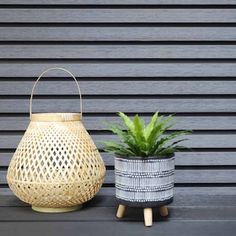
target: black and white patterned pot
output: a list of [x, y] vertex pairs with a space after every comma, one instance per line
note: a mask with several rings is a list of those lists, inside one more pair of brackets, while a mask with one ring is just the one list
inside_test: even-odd
[[174, 175], [174, 156], [162, 159], [158, 158], [152, 158], [148, 159], [134, 158], [115, 157], [115, 171], [116, 193], [116, 197], [119, 203], [127, 206], [140, 207], [149, 207], [160, 206], [168, 204], [173, 201]]

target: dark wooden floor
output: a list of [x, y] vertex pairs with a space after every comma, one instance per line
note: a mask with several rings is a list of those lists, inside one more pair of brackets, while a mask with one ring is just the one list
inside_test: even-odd
[[169, 218], [161, 218], [158, 214], [157, 210], [154, 211], [154, 223], [152, 228], [144, 227], [143, 220], [142, 209], [128, 208], [125, 216], [123, 220], [119, 220], [115, 218], [116, 206], [113, 188], [108, 188], [102, 189], [100, 193], [80, 210], [75, 212], [59, 214], [51, 214], [39, 213], [32, 211], [30, 207], [20, 201], [7, 190], [1, 190], [0, 201], [0, 220], [1, 236], [22, 235], [26, 236], [29, 235], [48, 235], [52, 236], [67, 235], [67, 236], [74, 235], [123, 235], [135, 236], [144, 235], [169, 235], [194, 236], [205, 235], [209, 236], [236, 235], [236, 187], [217, 187], [213, 188], [203, 187], [198, 188], [190, 187], [186, 187], [182, 188], [178, 187], [175, 192], [175, 201], [169, 206], [170, 214]]

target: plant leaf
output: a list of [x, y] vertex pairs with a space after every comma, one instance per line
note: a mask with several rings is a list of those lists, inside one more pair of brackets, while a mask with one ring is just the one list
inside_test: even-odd
[[137, 115], [134, 116], [133, 120], [123, 113], [119, 112], [118, 114], [122, 120], [124, 126], [117, 124], [109, 124], [108, 129], [119, 137], [119, 142], [115, 142], [111, 141], [103, 142], [105, 146], [104, 150], [108, 152], [113, 153], [116, 155], [131, 157], [138, 157], [147, 158], [151, 156], [157, 156], [166, 157], [183, 148], [183, 146], [177, 145], [182, 142], [187, 138], [182, 139], [178, 139], [179, 136], [185, 135], [190, 133], [190, 131], [177, 131], [170, 134], [165, 134], [173, 125], [173, 117], [171, 116], [166, 117], [158, 115], [158, 111], [154, 114], [150, 122], [145, 126], [144, 120]]

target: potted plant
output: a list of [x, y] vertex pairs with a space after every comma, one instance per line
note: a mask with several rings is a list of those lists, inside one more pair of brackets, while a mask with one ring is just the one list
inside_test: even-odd
[[125, 206], [140, 207], [144, 208], [144, 218], [146, 226], [152, 226], [152, 207], [160, 207], [160, 213], [163, 217], [168, 215], [168, 210], [165, 206], [173, 201], [174, 175], [174, 153], [185, 147], [179, 145], [184, 139], [179, 139], [180, 136], [189, 133], [189, 131], [178, 131], [166, 133], [173, 125], [173, 116], [164, 117], [158, 115], [157, 111], [146, 126], [143, 119], [137, 115], [132, 119], [120, 111], [118, 114], [121, 119], [123, 124], [109, 124], [108, 129], [118, 136], [119, 141], [105, 141], [104, 151], [115, 154], [115, 171], [116, 197], [119, 203], [117, 214], [118, 219], [124, 216]]

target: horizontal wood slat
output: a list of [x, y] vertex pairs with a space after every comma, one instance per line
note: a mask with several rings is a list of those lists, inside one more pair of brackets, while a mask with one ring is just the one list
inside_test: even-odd
[[[71, 62], [65, 63], [44, 63], [40, 62], [36, 63], [30, 63], [19, 62], [15, 63], [0, 63], [1, 77], [34, 77], [38, 76], [46, 69], [57, 66], [66, 68], [72, 72], [78, 77], [236, 77], [236, 68], [235, 63], [230, 62], [228, 63], [202, 63], [184, 63], [162, 62], [152, 63], [154, 62], [146, 63], [134, 63], [136, 62], [128, 63], [121, 62], [115, 63], [100, 63], [102, 62], [80, 63]], [[54, 71], [54, 73], [49, 73], [45, 76], [55, 76], [62, 77], [66, 75], [63, 73]]]
[[215, 58], [219, 59], [236, 58], [236, 45], [0, 45], [0, 59], [55, 59], [107, 59], [105, 58], [114, 59], [156, 59], [198, 59]]
[[[232, 130], [236, 130], [236, 116], [184, 116], [179, 117], [175, 116], [174, 121], [176, 124], [170, 129], [179, 130], [185, 129], [190, 130], [210, 130], [208, 131], [217, 130], [226, 130], [230, 131]], [[29, 117], [11, 117], [8, 116], [4, 117], [0, 117], [0, 131], [24, 131], [27, 127], [29, 123]], [[103, 121], [109, 122], [120, 123], [120, 118], [113, 116], [103, 116], [89, 117], [85, 115], [83, 117], [83, 122], [87, 130], [93, 130], [97, 131], [102, 130], [107, 130], [107, 125]], [[150, 121], [151, 117], [149, 116], [144, 118], [146, 122]]]
[[[178, 166], [184, 166], [188, 167], [195, 166], [215, 166], [213, 167], [222, 166], [236, 166], [236, 152], [177, 152], [175, 155], [176, 159], [175, 160], [175, 165]], [[4, 167], [8, 166], [11, 159], [14, 153], [15, 152], [0, 152], [0, 166], [4, 166]], [[114, 155], [102, 152], [101, 151], [101, 155], [107, 167], [108, 166], [114, 166]]]
[[173, 0], [111, 0], [113, 1], [107, 0], [85, 0], [87, 1], [81, 0], [31, 0], [30, 2], [27, 0], [1, 0], [1, 4], [4, 5], [46, 5], [44, 6], [51, 5], [104, 5], [134, 5], [134, 7], [137, 5], [151, 5], [149, 6], [156, 5], [225, 5], [223, 4], [230, 5], [234, 5], [236, 4], [234, 0], [197, 0], [199, 1], [193, 0], [177, 0], [179, 1]]
[[[236, 206], [235, 200], [236, 188], [234, 187], [213, 187], [209, 188], [203, 187], [187, 187], [175, 186], [175, 195], [173, 203], [171, 204], [171, 208], [191, 207], [195, 206], [202, 207], [219, 207], [222, 203], [222, 201], [226, 201], [225, 202], [224, 206], [228, 207], [231, 206]], [[87, 207], [109, 207], [116, 206], [117, 202], [115, 198], [115, 187], [106, 187], [101, 189], [93, 199], [84, 206]], [[29, 205], [21, 201], [15, 196], [13, 195], [12, 191], [8, 188], [0, 188], [0, 206], [7, 207], [7, 206], [20, 207], [24, 207]]]
[[[181, 143], [184, 145], [191, 148], [235, 148], [235, 142], [236, 134], [226, 134], [228, 135], [220, 134], [209, 134], [205, 135], [201, 134], [196, 134], [192, 135], [187, 135], [183, 137], [189, 139]], [[0, 136], [0, 149], [15, 149], [18, 145], [23, 135], [7, 134], [3, 134], [1, 135]], [[100, 143], [106, 140], [117, 140], [117, 136], [106, 134], [108, 135], [102, 134], [93, 134], [92, 137], [95, 143], [98, 148], [102, 148], [104, 145]]]
[[198, 41], [196, 42], [205, 41], [235, 41], [236, 37], [236, 31], [234, 27], [134, 27], [64, 27], [49, 27], [41, 26], [39, 31], [39, 27], [20, 27], [20, 31], [18, 27], [0, 27], [0, 41], [51, 41], [55, 42], [68, 41], [114, 41], [118, 41], [122, 42], [127, 41], [134, 41], [141, 42], [146, 41], [150, 42], [165, 41]]
[[186, 12], [186, 9], [0, 9], [0, 22], [23, 23], [71, 23], [104, 23], [108, 22], [110, 23], [114, 22], [131, 23], [141, 23], [145, 22], [150, 23], [171, 23], [175, 22], [179, 23], [183, 22], [194, 23], [213, 23], [224, 22], [236, 23], [236, 9], [188, 9]]
[[[236, 99], [191, 99], [158, 99], [141, 98], [133, 99], [119, 99], [107, 98], [105, 99], [83, 99], [84, 107], [83, 111], [86, 113], [116, 113], [117, 111], [142, 113], [143, 112], [150, 112], [152, 113], [156, 111], [162, 112], [179, 113], [183, 113], [190, 112], [194, 113], [203, 112], [236, 112]], [[33, 111], [42, 112], [79, 112], [79, 99], [34, 99]], [[29, 113], [29, 99], [0, 99], [2, 113]]]
[[[235, 183], [236, 181], [236, 170], [176, 170], [175, 173], [175, 183], [182, 184], [186, 184], [193, 183], [197, 184], [197, 183], [201, 184], [208, 183]], [[114, 170], [107, 170], [105, 179], [104, 183], [109, 184], [113, 184], [115, 180], [114, 174]], [[6, 171], [4, 170], [0, 170], [0, 184], [5, 184], [7, 183], [6, 178]]]
[[[212, 206], [219, 206], [217, 202], [218, 201], [223, 198], [230, 200], [224, 204], [230, 204], [227, 206], [236, 206], [236, 203], [234, 197], [236, 193], [236, 187], [232, 186], [224, 186], [226, 187], [218, 186], [219, 187], [214, 186], [211, 188], [207, 188], [204, 186], [197, 186], [189, 187], [175, 186], [175, 200], [172, 204], [175, 206], [181, 206], [193, 206], [197, 203], [201, 206], [208, 206], [208, 204]], [[27, 204], [19, 200], [8, 187], [0, 189], [0, 206], [8, 206], [8, 200], [14, 202], [13, 206], [26, 206]], [[109, 198], [113, 198], [115, 201], [115, 187], [105, 187], [100, 190], [92, 201], [93, 203], [89, 206], [93, 205], [106, 206], [108, 205], [102, 203], [100, 205], [97, 200], [99, 200], [100, 196]], [[184, 201], [183, 197], [188, 198], [189, 201]], [[203, 198], [206, 198], [205, 201], [202, 201]], [[210, 201], [213, 200], [215, 201]]]
[[[199, 95], [197, 94], [203, 95], [232, 94], [236, 94], [236, 81], [151, 81], [147, 79], [143, 81], [79, 81], [83, 95]], [[36, 88], [35, 94], [42, 95], [74, 95], [78, 94], [74, 81], [71, 79], [65, 78], [65, 81], [48, 81], [45, 79], [39, 82]], [[30, 95], [34, 82], [35, 81], [0, 81], [0, 95]]]

